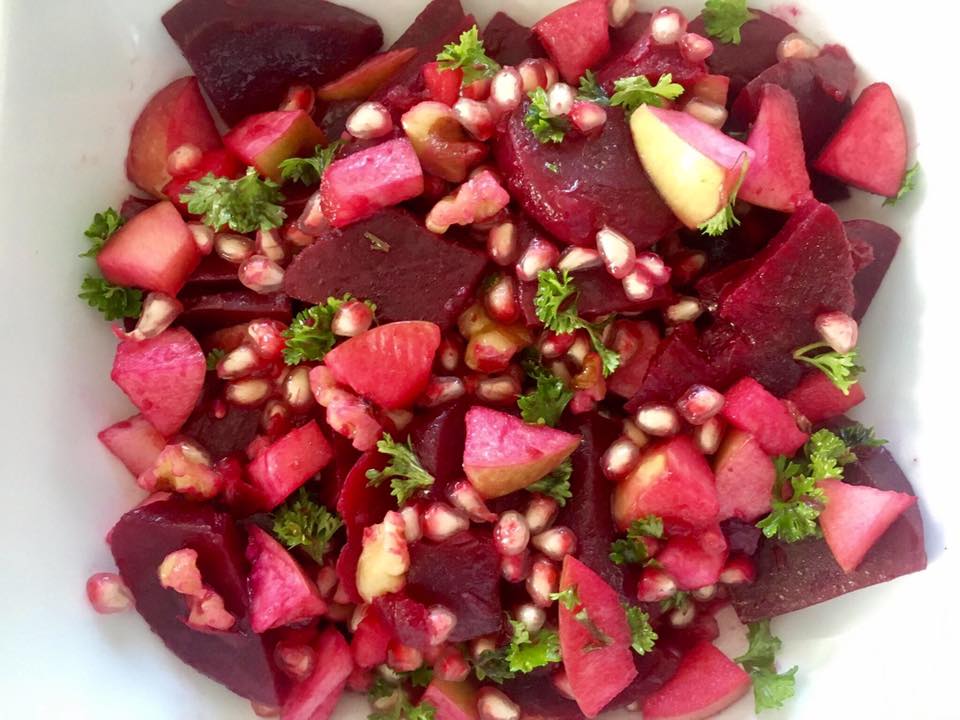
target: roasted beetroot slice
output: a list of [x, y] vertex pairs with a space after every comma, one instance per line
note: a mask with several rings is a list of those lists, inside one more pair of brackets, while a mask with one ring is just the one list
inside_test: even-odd
[[184, 300], [185, 296], [196, 294], [214, 293], [229, 290], [243, 290], [238, 278], [238, 266], [214, 253], [203, 258], [198, 266], [188, 279], [179, 299]]
[[520, 674], [515, 678], [504, 683], [500, 689], [532, 717], [542, 717], [554, 720], [580, 720], [584, 717], [576, 702], [560, 694], [552, 680], [552, 673], [556, 670], [552, 665], [529, 673]]
[[[389, 210], [343, 229], [330, 231], [297, 256], [286, 272], [285, 291], [290, 297], [313, 303], [321, 303], [331, 296], [341, 296], [346, 292], [376, 302], [378, 321], [423, 320], [434, 322], [444, 329], [450, 327], [469, 302], [487, 264], [483, 254], [432, 234], [420, 225], [412, 215], [400, 210]], [[371, 243], [371, 234], [389, 243], [389, 252], [375, 249]]]
[[[767, 539], [762, 540], [754, 559], [757, 565], [757, 580], [752, 584], [730, 586], [733, 603], [741, 620], [746, 623], [783, 614], [825, 601], [846, 593], [924, 569], [926, 565], [923, 523], [919, 508], [913, 505], [896, 521], [868, 552], [858, 568], [848, 574], [841, 569], [824, 540], [815, 539], [789, 544]], [[844, 482], [913, 495], [914, 490], [886, 448], [857, 447], [855, 451], [860, 462], [845, 467]]]
[[470, 406], [466, 400], [459, 400], [418, 414], [409, 426], [409, 434], [414, 449], [424, 468], [434, 476], [437, 482], [431, 490], [441, 496], [447, 484], [463, 476], [462, 462], [465, 438], [465, 415]]
[[519, 23], [506, 13], [501, 11], [494, 16], [483, 30], [482, 35], [486, 53], [500, 64], [513, 66], [517, 65], [525, 59], [545, 57], [545, 52], [540, 42], [530, 28]]
[[465, 531], [441, 542], [422, 540], [410, 547], [410, 567], [407, 577], [406, 592], [415, 599], [427, 605], [440, 604], [450, 609], [459, 619], [449, 639], [453, 643], [496, 632], [502, 625], [502, 611], [499, 591], [500, 573], [499, 557], [490, 537], [474, 531]]
[[411, 597], [405, 591], [377, 597], [374, 601], [374, 605], [380, 612], [386, 625], [389, 629], [392, 636], [405, 645], [419, 649], [426, 649], [430, 642], [430, 632], [427, 606]]
[[649, 247], [677, 227], [676, 218], [664, 203], [646, 175], [635, 152], [624, 152], [624, 148], [633, 147], [629, 129], [619, 109], [608, 109], [608, 120], [599, 133], [591, 137], [577, 137], [572, 134], [562, 143], [539, 143], [524, 123], [525, 104], [509, 118], [506, 132], [498, 136], [495, 146], [496, 161], [511, 193], [528, 215], [556, 238], [566, 243], [594, 247], [596, 231], [606, 225], [626, 235], [639, 248]]
[[[714, 53], [706, 60], [711, 73], [730, 77], [730, 97], [735, 98], [742, 88], [768, 68], [777, 64], [777, 46], [785, 36], [796, 31], [793, 27], [784, 21], [770, 14], [753, 9], [754, 19], [744, 24], [740, 29], [741, 40], [740, 44], [724, 43], [715, 38], [711, 38], [714, 44]], [[688, 31], [708, 37], [702, 17], [698, 17], [688, 26]]]
[[608, 55], [610, 47], [607, 3], [603, 0], [576, 0], [557, 9], [539, 20], [532, 28], [565, 82], [575, 85], [586, 70], [594, 67]]
[[216, 459], [243, 452], [247, 446], [259, 433], [262, 408], [246, 408], [229, 404], [225, 415], [219, 419], [215, 413], [214, 402], [221, 389], [221, 382], [208, 379], [206, 388], [199, 404], [180, 431], [195, 440]]
[[222, 0], [182, 0], [162, 17], [164, 25], [184, 54], [211, 100], [225, 121], [232, 125], [247, 115], [277, 109], [292, 84], [320, 85], [341, 75], [378, 50], [384, 38], [378, 22], [360, 13], [322, 0], [270, 0], [254, 3], [229, 3]]
[[[110, 540], [113, 554], [122, 577], [133, 593], [138, 611], [169, 648], [185, 662], [240, 695], [270, 706], [282, 704], [289, 682], [272, 664], [273, 644], [271, 637], [254, 634], [249, 624], [242, 537], [230, 516], [211, 507], [177, 499], [170, 499], [139, 507], [125, 514], [113, 529]], [[223, 597], [226, 609], [236, 617], [236, 625], [227, 632], [204, 633], [190, 628], [185, 621], [188, 611], [183, 597], [174, 591], [161, 588], [156, 570], [167, 554], [186, 547], [196, 550], [203, 580]]]
[[608, 61], [597, 73], [597, 79], [608, 93], [613, 93], [616, 79], [633, 76], [645, 76], [654, 85], [663, 74], [671, 74], [673, 81], [691, 89], [707, 72], [706, 63], [691, 63], [683, 58], [677, 45], [656, 45], [649, 37], [644, 35], [634, 46], [626, 50], [623, 54]]
[[641, 40], [649, 25], [652, 14], [648, 12], [637, 12], [623, 27], [610, 29], [610, 35], [611, 47], [610, 56], [614, 58], [621, 56], [633, 47]]
[[858, 270], [853, 280], [853, 284], [856, 303], [852, 316], [859, 321], [864, 317], [883, 281], [900, 245], [900, 236], [891, 228], [870, 220], [853, 220], [843, 224], [852, 247], [867, 245], [872, 249], [873, 261]]
[[177, 321], [198, 335], [259, 319], [271, 319], [286, 323], [290, 322], [292, 315], [291, 303], [287, 296], [281, 293], [261, 294], [247, 290], [228, 290], [223, 292], [208, 293], [204, 292], [185, 294], [181, 299], [184, 305], [184, 310]]

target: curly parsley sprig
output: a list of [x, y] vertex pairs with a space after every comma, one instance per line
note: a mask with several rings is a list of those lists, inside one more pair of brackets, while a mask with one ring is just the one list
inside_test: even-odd
[[313, 500], [305, 489], [301, 488], [296, 497], [289, 500], [274, 512], [273, 519], [273, 533], [288, 549], [300, 547], [317, 563], [322, 563], [333, 537], [343, 525], [343, 521], [335, 514]]
[[418, 491], [432, 486], [435, 481], [435, 477], [425, 469], [413, 449], [411, 439], [406, 444], [394, 441], [390, 434], [385, 433], [376, 446], [379, 452], [392, 458], [383, 470], [369, 469], [366, 474], [370, 486], [377, 487], [385, 481], [390, 480], [392, 495], [396, 498], [399, 505], [403, 505]]
[[[823, 372], [844, 395], [849, 395], [850, 389], [859, 381], [859, 376], [865, 369], [858, 363], [859, 355], [857, 349], [846, 353], [839, 353], [831, 349], [827, 342], [817, 342], [800, 348], [794, 351], [793, 356], [794, 360], [807, 364]], [[817, 352], [822, 350], [827, 352]]]
[[795, 666], [784, 673], [776, 673], [775, 654], [780, 650], [782, 644], [780, 639], [770, 632], [769, 619], [749, 624], [748, 631], [749, 648], [745, 654], [735, 659], [750, 675], [753, 684], [755, 711], [759, 713], [765, 710], [781, 708], [786, 700], [795, 694], [795, 677], [799, 668]]
[[521, 416], [525, 422], [533, 424], [544, 424], [552, 427], [557, 425], [565, 409], [573, 397], [573, 393], [564, 381], [548, 371], [539, 363], [529, 359], [523, 364], [528, 375], [536, 384], [536, 389], [518, 398], [518, 405], [521, 411]]
[[541, 144], [563, 142], [569, 129], [569, 123], [565, 118], [555, 116], [550, 112], [547, 92], [542, 88], [537, 88], [529, 94], [530, 102], [523, 121]]
[[558, 468], [540, 480], [525, 488], [530, 492], [548, 496], [556, 500], [560, 507], [564, 507], [568, 500], [572, 498], [570, 483], [573, 468], [571, 459], [567, 458]]
[[746, 0], [707, 0], [705, 7], [702, 14], [706, 31], [708, 35], [727, 43], [739, 45], [742, 40], [741, 33], [742, 25], [758, 17], [748, 9]]
[[285, 199], [276, 182], [259, 177], [255, 168], [249, 167], [243, 177], [236, 179], [218, 177], [211, 173], [200, 179], [189, 183], [186, 191], [180, 195], [180, 201], [186, 204], [190, 214], [202, 216], [203, 222], [217, 231], [227, 227], [236, 232], [245, 233], [276, 228], [282, 225], [287, 215], [282, 205]]
[[501, 69], [500, 65], [486, 54], [483, 42], [480, 37], [478, 27], [475, 25], [460, 35], [458, 42], [447, 44], [441, 52], [436, 57], [440, 70], [455, 70], [459, 69], [463, 71], [463, 84], [468, 85], [478, 80], [491, 77]]
[[629, 114], [642, 105], [651, 105], [657, 107], [664, 107], [667, 101], [675, 100], [684, 93], [684, 86], [673, 82], [671, 73], [667, 73], [660, 76], [656, 84], [652, 85], [647, 77], [643, 75], [620, 78], [614, 82], [614, 95], [609, 99], [612, 106], [621, 107]]
[[344, 145], [343, 141], [338, 140], [326, 146], [316, 145], [313, 156], [288, 158], [280, 163], [279, 167], [283, 179], [287, 181], [300, 182], [307, 186], [315, 185], [319, 183], [325, 171], [334, 161], [336, 156]]

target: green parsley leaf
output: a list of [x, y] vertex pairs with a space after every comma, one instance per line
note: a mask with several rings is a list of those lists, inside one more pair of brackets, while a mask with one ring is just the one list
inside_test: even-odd
[[892, 206], [897, 204], [905, 196], [915, 190], [919, 180], [920, 169], [920, 164], [917, 162], [914, 166], [907, 170], [901, 187], [895, 196], [885, 199], [882, 206]]
[[673, 610], [685, 607], [690, 601], [690, 596], [688, 592], [682, 591], [678, 591], [673, 595], [665, 599], [660, 602], [660, 609], [664, 614]]
[[746, 671], [768, 668], [774, 663], [776, 653], [781, 649], [782, 641], [771, 633], [768, 620], [751, 623], [748, 627], [748, 637], [749, 647], [745, 654], [734, 660], [743, 666]]
[[748, 10], [746, 0], [707, 0], [705, 7], [702, 14], [707, 34], [724, 42], [739, 45], [741, 41], [741, 29], [744, 24], [756, 18], [755, 14]]
[[666, 100], [675, 100], [683, 94], [684, 86], [672, 82], [672, 74], [667, 73], [660, 76], [656, 85], [652, 85], [646, 76], [632, 76], [619, 79], [615, 81], [614, 86], [615, 91], [610, 100], [610, 105], [622, 107], [627, 114], [634, 112], [640, 105], [652, 105], [656, 107], [664, 107]]
[[506, 653], [506, 657], [511, 673], [528, 673], [537, 668], [561, 661], [561, 653], [558, 635], [556, 631], [548, 629], [541, 629], [531, 638], [529, 632], [523, 623], [511, 620], [513, 628], [513, 636]]
[[425, 470], [412, 448], [412, 440], [408, 440], [406, 444], [395, 442], [389, 433], [385, 433], [376, 446], [379, 452], [392, 458], [382, 472], [371, 468], [366, 474], [370, 486], [377, 487], [389, 478], [391, 485], [392, 495], [397, 499], [398, 505], [404, 505], [418, 490], [433, 486], [435, 478]]
[[745, 654], [735, 659], [750, 675], [753, 681], [755, 704], [755, 709], [758, 713], [766, 709], [780, 708], [786, 700], [794, 695], [797, 666], [782, 674], [776, 673], [775, 660], [776, 652], [780, 650], [782, 642], [770, 632], [769, 619], [752, 623], [748, 627], [749, 648]]
[[856, 422], [848, 426], [841, 428], [836, 431], [837, 434], [848, 448], [865, 447], [880, 447], [888, 443], [886, 440], [877, 438], [875, 434], [874, 428], [868, 428], [858, 422]]
[[[818, 342], [797, 349], [793, 354], [795, 360], [809, 365], [822, 371], [844, 395], [849, 395], [850, 388], [857, 383], [860, 373], [864, 372], [864, 368], [858, 364], [858, 353], [855, 349], [847, 353], [839, 353], [830, 349], [828, 344], [824, 342]], [[825, 352], [816, 353], [820, 350], [828, 350]]]
[[244, 233], [281, 227], [287, 215], [282, 205], [285, 199], [278, 184], [268, 179], [260, 179], [255, 168], [249, 167], [242, 178], [234, 180], [222, 177], [217, 177], [210, 173], [200, 180], [190, 182], [185, 193], [181, 194], [180, 201], [186, 204], [190, 213], [203, 216], [203, 222], [218, 232], [225, 226], [236, 232]]
[[644, 564], [649, 560], [646, 545], [643, 541], [643, 537], [663, 538], [663, 520], [652, 514], [632, 522], [628, 530], [626, 539], [615, 540], [611, 545], [610, 559], [617, 564]]
[[577, 586], [573, 585], [565, 590], [550, 595], [551, 600], [557, 600], [565, 609], [574, 614], [574, 619], [592, 635], [594, 642], [587, 646], [586, 651], [596, 650], [611, 644], [613, 640], [597, 626], [580, 600]]
[[755, 703], [755, 709], [757, 713], [770, 709], [778, 709], [784, 706], [785, 701], [793, 697], [795, 693], [796, 675], [799, 668], [795, 666], [789, 670], [779, 674], [774, 670], [756, 670], [750, 673], [753, 684], [753, 688]]
[[517, 674], [510, 670], [510, 664], [506, 657], [508, 648], [503, 647], [492, 650], [485, 650], [474, 662], [474, 671], [478, 680], [483, 681], [488, 679], [499, 684], [514, 678]]
[[552, 143], [562, 143], [570, 126], [566, 119], [553, 116], [550, 112], [547, 92], [542, 88], [537, 88], [529, 94], [531, 102], [527, 109], [523, 122], [541, 144]]
[[501, 69], [500, 65], [486, 54], [483, 42], [480, 38], [478, 27], [474, 26], [460, 35], [458, 42], [446, 45], [436, 58], [440, 70], [452, 70], [461, 69], [463, 73], [463, 84], [468, 85], [480, 79], [492, 77]]
[[558, 468], [540, 480], [527, 487], [528, 492], [537, 493], [551, 497], [556, 501], [560, 507], [564, 507], [569, 499], [573, 497], [570, 487], [570, 480], [572, 473], [572, 462], [568, 457]]
[[213, 348], [206, 356], [206, 366], [208, 371], [215, 371], [218, 364], [227, 353], [221, 348]]
[[433, 679], [433, 669], [427, 665], [423, 665], [417, 669], [409, 672], [399, 673], [399, 677], [403, 681], [409, 682], [414, 687], [427, 687]]
[[433, 705], [426, 701], [421, 701], [418, 706], [412, 704], [407, 693], [403, 687], [392, 684], [378, 677], [368, 694], [371, 703], [377, 710], [368, 716], [368, 720], [434, 720], [436, 709]]
[[101, 213], [96, 213], [90, 225], [84, 234], [90, 241], [91, 247], [83, 253], [79, 257], [96, 257], [106, 242], [124, 223], [124, 219], [111, 207]]
[[749, 165], [749, 158], [744, 158], [741, 167], [740, 177], [729, 197], [727, 205], [714, 216], [698, 227], [702, 233], [711, 237], [721, 236], [731, 228], [740, 224], [739, 219], [735, 216], [734, 211], [738, 193], [746, 175]]
[[557, 425], [567, 405], [573, 397], [573, 393], [563, 380], [553, 375], [537, 362], [530, 361], [523, 363], [528, 376], [536, 382], [536, 389], [530, 393], [520, 396], [517, 401], [524, 421], [533, 424], [545, 424], [553, 427]]
[[317, 563], [321, 564], [333, 537], [343, 525], [342, 519], [314, 501], [306, 490], [301, 487], [296, 497], [289, 500], [273, 513], [273, 533], [289, 550], [300, 546]]
[[599, 83], [594, 73], [588, 69], [579, 81], [579, 87], [578, 98], [584, 100], [593, 102], [603, 106], [609, 106], [611, 102], [610, 98]]
[[632, 639], [632, 647], [637, 654], [643, 655], [652, 650], [658, 637], [657, 633], [653, 629], [650, 623], [648, 614], [642, 611], [639, 607], [631, 606], [624, 606], [631, 631]]
[[116, 285], [102, 278], [87, 275], [83, 280], [79, 297], [84, 300], [92, 307], [100, 311], [108, 321], [118, 320], [126, 317], [135, 318], [141, 314], [143, 294], [141, 290]]
[[546, 169], [555, 174], [559, 173], [559, 169], [560, 169], [558, 164], [554, 162], [546, 162], [545, 165]]
[[[326, 303], [308, 308], [298, 313], [289, 327], [283, 334], [286, 344], [283, 353], [285, 363], [292, 366], [308, 361], [320, 361], [333, 348], [337, 340], [331, 329], [331, 325], [336, 312], [345, 304], [354, 298], [348, 293], [341, 298], [329, 297]], [[376, 312], [376, 304], [365, 301], [372, 311]]]
[[325, 171], [333, 161], [344, 144], [340, 139], [327, 146], [319, 145], [315, 147], [313, 156], [302, 158], [289, 158], [281, 162], [279, 166], [283, 179], [289, 181], [298, 181], [308, 186], [319, 183]]

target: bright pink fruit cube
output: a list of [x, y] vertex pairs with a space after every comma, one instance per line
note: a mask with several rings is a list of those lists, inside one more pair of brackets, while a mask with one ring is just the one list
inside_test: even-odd
[[182, 328], [173, 328], [154, 338], [139, 342], [127, 340], [118, 345], [111, 374], [112, 379], [161, 435], [169, 437], [178, 431], [192, 412], [200, 396], [207, 370], [205, 356], [200, 345], [188, 331]]
[[320, 635], [313, 647], [317, 659], [315, 669], [308, 678], [295, 686], [283, 706], [281, 713], [282, 720], [328, 720], [340, 698], [347, 681], [353, 669], [349, 646], [340, 633], [333, 627], [328, 627]]
[[826, 480], [819, 483], [827, 498], [826, 506], [820, 516], [820, 523], [826, 542], [838, 563], [846, 573], [851, 573], [858, 567], [870, 549], [902, 513], [916, 503], [916, 497], [903, 493], [847, 484], [839, 480]]
[[409, 141], [405, 139], [397, 139], [360, 151], [331, 164], [324, 174], [320, 191], [321, 204], [324, 215], [334, 227], [342, 227], [375, 214], [379, 210], [414, 198], [422, 194], [424, 189], [423, 172], [418, 157]]
[[720, 504], [720, 521], [735, 517], [750, 523], [771, 510], [772, 494], [776, 473], [772, 460], [750, 433], [733, 428], [727, 434], [715, 458], [714, 467], [717, 493]]
[[366, 613], [355, 631], [351, 640], [351, 649], [353, 658], [356, 665], [361, 668], [373, 668], [387, 661], [387, 649], [392, 636], [389, 627], [385, 622], [379, 609], [372, 605], [367, 608]]
[[97, 263], [104, 277], [115, 284], [156, 291], [175, 296], [199, 264], [202, 257], [192, 234], [175, 206], [169, 201], [158, 203], [138, 214], [118, 230], [107, 242], [97, 256]]
[[848, 394], [844, 394], [824, 373], [815, 370], [807, 374], [796, 387], [786, 397], [810, 422], [817, 423], [843, 414], [865, 400], [866, 396], [861, 384], [857, 383], [850, 387]]
[[279, 164], [288, 158], [312, 155], [316, 145], [325, 143], [325, 136], [305, 110], [289, 110], [268, 112], [250, 116], [234, 127], [223, 139], [224, 144], [231, 153], [249, 166], [253, 166], [262, 174], [278, 182], [282, 179]]
[[314, 420], [291, 431], [261, 452], [249, 465], [248, 471], [251, 482], [261, 493], [268, 509], [272, 509], [282, 502], [292, 493], [319, 472], [333, 457], [332, 449]]
[[556, 10], [541, 20], [532, 28], [558, 69], [565, 82], [575, 85], [586, 70], [597, 65], [610, 51], [610, 43], [606, 0], [579, 0]]
[[661, 563], [665, 571], [674, 579], [681, 590], [695, 590], [716, 583], [727, 559], [728, 547], [725, 537], [719, 526], [714, 526], [694, 535], [678, 535], [670, 538], [663, 550], [657, 554], [657, 561]]
[[733, 425], [752, 434], [766, 454], [792, 456], [807, 440], [809, 436], [798, 428], [796, 421], [783, 402], [765, 389], [762, 385], [752, 378], [744, 378], [729, 389], [725, 396], [726, 400], [722, 413], [724, 418]]
[[111, 453], [116, 456], [133, 475], [138, 476], [153, 466], [157, 458], [166, 445], [164, 437], [142, 415], [138, 414], [110, 426], [99, 433], [98, 437]]

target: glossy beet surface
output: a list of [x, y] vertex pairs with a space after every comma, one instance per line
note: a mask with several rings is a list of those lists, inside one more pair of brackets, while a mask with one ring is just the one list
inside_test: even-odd
[[434, 476], [437, 482], [438, 495], [452, 481], [463, 475], [462, 463], [465, 435], [465, 416], [470, 404], [465, 400], [459, 400], [419, 414], [409, 426], [409, 431], [414, 450], [426, 470]]
[[243, 451], [259, 432], [262, 408], [246, 408], [233, 405], [226, 405], [226, 413], [222, 418], [215, 415], [214, 400], [222, 389], [220, 382], [211, 382], [193, 413], [182, 428], [182, 432], [199, 443], [215, 459]]
[[854, 248], [868, 248], [863, 266], [858, 269], [853, 281], [856, 304], [852, 316], [859, 321], [865, 315], [889, 268], [894, 259], [900, 244], [900, 236], [889, 227], [869, 220], [855, 220], [844, 223], [847, 236]]
[[494, 16], [483, 30], [482, 35], [486, 53], [500, 64], [515, 66], [524, 60], [530, 58], [544, 57], [545, 52], [540, 42], [530, 28], [519, 23], [506, 13], [501, 11]]
[[292, 310], [289, 298], [282, 293], [262, 294], [243, 289], [210, 293], [202, 292], [185, 294], [181, 299], [185, 309], [178, 319], [179, 323], [196, 333], [205, 333], [258, 319], [271, 319], [286, 323], [291, 322]]

